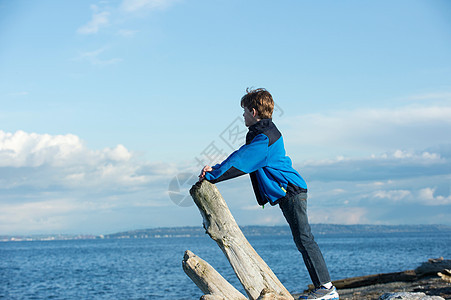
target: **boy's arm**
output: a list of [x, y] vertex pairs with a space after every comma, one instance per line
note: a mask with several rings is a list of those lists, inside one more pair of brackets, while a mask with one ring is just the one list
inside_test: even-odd
[[266, 165], [269, 139], [264, 133], [256, 136], [250, 144], [242, 146], [241, 148], [234, 152], [224, 161], [220, 164], [213, 167], [211, 171], [205, 171], [204, 178], [213, 183], [214, 183], [233, 178], [249, 173], [253, 172]]

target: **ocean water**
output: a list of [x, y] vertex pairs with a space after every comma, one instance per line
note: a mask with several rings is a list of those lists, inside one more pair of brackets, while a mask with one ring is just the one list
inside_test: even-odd
[[[0, 299], [199, 299], [202, 293], [185, 274], [181, 265], [184, 252], [187, 248], [208, 262], [231, 283], [244, 293], [242, 288], [228, 262], [214, 241], [206, 237], [146, 239], [123, 239], [11, 242], [0, 243]], [[324, 255], [333, 279], [387, 272], [395, 272], [415, 268], [428, 259], [442, 256], [448, 259], [451, 257], [451, 236], [449, 232], [424, 233], [367, 234], [349, 235], [317, 235], [316, 239]], [[249, 241], [276, 274], [290, 292], [301, 292], [310, 282], [305, 266], [290, 236], [262, 236], [258, 237], [248, 237]]]

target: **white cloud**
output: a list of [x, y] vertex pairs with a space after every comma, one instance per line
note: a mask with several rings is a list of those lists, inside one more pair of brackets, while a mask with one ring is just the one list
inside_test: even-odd
[[280, 214], [276, 215], [269, 215], [265, 216], [258, 220], [255, 221], [256, 225], [261, 225], [272, 226], [280, 224], [285, 221], [283, 216]]
[[125, 37], [132, 37], [139, 31], [135, 30], [129, 30], [125, 29], [121, 29], [118, 31], [118, 35]]
[[16, 176], [1, 176], [2, 187], [17, 187], [23, 185], [35, 185], [41, 187], [46, 186], [59, 185], [66, 188], [70, 188], [83, 186], [88, 187], [98, 187], [112, 184], [111, 188], [128, 187], [137, 187], [145, 185], [162, 177], [165, 178], [175, 171], [173, 167], [154, 163], [145, 162], [135, 159], [133, 154], [122, 145], [118, 145], [113, 148], [105, 148], [101, 150], [94, 150], [88, 149], [81, 139], [73, 134], [61, 135], [56, 135], [29, 133], [22, 131], [11, 133], [0, 131], [0, 168], [14, 168]]
[[387, 200], [393, 203], [399, 203], [404, 204], [411, 203], [415, 203], [427, 206], [445, 206], [451, 204], [451, 195], [446, 196], [440, 195], [436, 195], [436, 188], [426, 187], [425, 188], [409, 190], [378, 190], [373, 193], [373, 197], [375, 198]]
[[[103, 226], [103, 231], [120, 224], [124, 227], [133, 220], [133, 215], [139, 215], [139, 219], [153, 221], [144, 213], [148, 210], [163, 207], [176, 207], [167, 196], [168, 182], [179, 172], [175, 165], [158, 162], [151, 162], [140, 159], [123, 145], [119, 145], [98, 150], [89, 149], [79, 137], [73, 134], [57, 135], [30, 133], [20, 131], [9, 133], [0, 130], [0, 233], [29, 232], [54, 232], [71, 231], [100, 232], [95, 224]], [[103, 216], [103, 224], [97, 224], [99, 216]], [[121, 220], [114, 219], [117, 214], [122, 216]]]
[[373, 154], [367, 157], [338, 157], [334, 159], [310, 160], [306, 161], [302, 164], [295, 165], [300, 170], [310, 178], [322, 181], [328, 180], [377, 181], [384, 181], [392, 179], [411, 178], [422, 176], [446, 175], [451, 173], [451, 157], [448, 152], [451, 145], [444, 146], [439, 149], [433, 149], [426, 151], [408, 151], [399, 149], [377, 155]]
[[86, 24], [78, 29], [77, 32], [80, 34], [94, 34], [98, 32], [100, 28], [107, 26], [109, 23], [109, 19], [110, 13], [107, 11], [99, 11], [99, 8], [95, 5], [91, 5], [91, 9], [93, 12], [92, 19]]
[[418, 196], [418, 200], [423, 203], [429, 205], [447, 205], [451, 204], [451, 194], [447, 197], [440, 195], [435, 195], [436, 189], [437, 188], [431, 188], [427, 187], [429, 188], [424, 188], [419, 191]]
[[261, 206], [256, 203], [252, 205], [247, 205], [243, 207], [242, 206], [242, 210], [252, 211], [261, 210], [262, 208]]
[[36, 167], [47, 163], [56, 164], [60, 164], [69, 157], [75, 157], [83, 147], [79, 138], [71, 134], [65, 135], [51, 136], [47, 134], [40, 135], [33, 133], [29, 134], [23, 131], [18, 131], [14, 133], [7, 133], [0, 130], [0, 167], [4, 167], [8, 166], [15, 167]]
[[309, 222], [312, 223], [344, 224], [350, 225], [355, 224], [368, 224], [369, 220], [367, 216], [369, 211], [363, 207], [350, 207], [338, 207], [333, 208], [327, 207], [316, 207], [309, 209]]
[[99, 49], [92, 51], [83, 52], [77, 57], [73, 60], [86, 61], [92, 64], [92, 65], [103, 66], [111, 65], [116, 64], [122, 61], [122, 59], [120, 58], [103, 59], [101, 56], [106, 50], [106, 48], [99, 48]]
[[339, 157], [335, 159], [311, 160], [295, 167], [307, 181], [309, 192], [309, 212], [311, 223], [339, 223], [350, 224], [354, 223], [391, 224], [411, 224], [416, 222], [449, 224], [451, 200], [451, 144], [435, 147], [430, 147], [426, 150], [420, 151], [398, 149], [380, 154], [363, 157]]
[[[118, 21], [118, 16], [120, 16], [121, 11], [129, 15], [132, 13], [166, 9], [180, 0], [125, 0], [117, 7], [113, 7], [101, 8], [96, 5], [91, 5], [90, 8], [92, 12], [91, 19], [84, 25], [77, 29], [77, 33], [85, 35], [96, 34], [103, 28], [117, 24], [123, 24], [124, 20]], [[121, 29], [116, 31], [120, 36], [129, 37], [135, 35], [137, 31], [133, 30]], [[101, 2], [98, 4], [103, 5], [108, 4]]]
[[387, 191], [383, 190], [379, 190], [374, 193], [374, 197], [377, 198], [390, 199], [388, 200], [398, 201], [402, 200], [412, 195], [410, 191], [408, 190], [393, 190]]
[[174, 2], [179, 1], [177, 0], [124, 0], [122, 4], [122, 8], [126, 11], [129, 12], [134, 12], [136, 11], [145, 9], [146, 10], [160, 10], [165, 9], [171, 6]]
[[48, 165], [56, 167], [61, 167], [84, 163], [89, 164], [96, 160], [104, 160], [120, 162], [130, 160], [132, 154], [122, 145], [117, 145], [114, 149], [106, 148], [100, 151], [94, 151], [87, 149], [85, 145], [78, 136], [72, 134], [60, 135], [56, 135], [29, 133], [20, 130], [14, 133], [8, 133], [0, 130], [0, 167], [36, 167], [44, 165]]
[[298, 151], [291, 151], [312, 155], [316, 157], [323, 155], [321, 149], [326, 153], [334, 152], [338, 155], [345, 153], [363, 153], [402, 149], [424, 149], [432, 145], [448, 144], [451, 139], [451, 107], [447, 106], [412, 106], [389, 109], [363, 109], [343, 111], [337, 111], [326, 114], [308, 114], [292, 118], [284, 117], [279, 121], [285, 128], [284, 132], [288, 149], [295, 149], [302, 146]]
[[[65, 233], [69, 232], [80, 233], [99, 232], [95, 228], [100, 217], [106, 215], [111, 215], [115, 210], [120, 211], [125, 206], [119, 197], [112, 197], [92, 200], [86, 199], [80, 199], [76, 197], [58, 197], [50, 199], [41, 199], [30, 202], [4, 203], [0, 202], [0, 233], [11, 233], [15, 232], [26, 233]], [[129, 209], [134, 207], [140, 206], [131, 201], [128, 204]], [[122, 220], [113, 220], [114, 223], [120, 223]], [[85, 231], [87, 227], [91, 227], [91, 231]]]
[[339, 188], [332, 190], [332, 193], [336, 195], [346, 193], [346, 192], [345, 190], [341, 188]]
[[434, 92], [430, 93], [426, 93], [424, 94], [414, 95], [407, 98], [410, 100], [437, 100], [435, 99], [444, 100], [451, 100], [451, 93], [447, 92]]
[[62, 229], [65, 217], [68, 214], [80, 213], [83, 209], [84, 204], [81, 205], [76, 203], [73, 199], [64, 199], [51, 200], [46, 200], [37, 202], [19, 203], [8, 203], [6, 204], [0, 203], [0, 232], [6, 232], [12, 228], [24, 230], [33, 228], [33, 230], [37, 227], [42, 230], [44, 228], [48, 230], [57, 232]]

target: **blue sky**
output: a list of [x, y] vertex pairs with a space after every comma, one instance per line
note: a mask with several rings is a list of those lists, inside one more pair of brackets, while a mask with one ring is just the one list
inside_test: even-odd
[[[277, 106], [273, 119], [284, 135], [287, 153], [309, 186], [309, 215], [312, 223], [369, 224], [451, 224], [451, 4], [447, 1], [215, 1], [151, 0], [93, 1], [19, 1], [0, 1], [0, 234], [51, 233], [105, 233], [133, 229], [165, 226], [200, 225], [202, 221], [196, 207], [187, 205], [186, 192], [202, 162], [214, 163], [240, 145], [244, 128], [239, 100], [247, 87], [265, 87], [272, 93]], [[285, 224], [278, 207], [261, 209], [256, 204], [248, 176], [217, 184], [239, 224]]]

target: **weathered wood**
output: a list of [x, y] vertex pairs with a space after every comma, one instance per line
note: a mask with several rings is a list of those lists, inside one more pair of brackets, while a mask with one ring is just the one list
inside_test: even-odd
[[291, 296], [288, 298], [284, 296], [279, 295], [268, 289], [264, 289], [257, 300], [285, 300], [294, 299]]
[[226, 256], [250, 299], [257, 299], [265, 288], [271, 291], [276, 295], [290, 299], [294, 299], [291, 295], [281, 283], [272, 271], [256, 252], [246, 239], [229, 210], [224, 200], [215, 185], [205, 180], [196, 184], [191, 188], [190, 193], [200, 212], [203, 218], [203, 225], [209, 235], [218, 245]]
[[227, 297], [217, 296], [219, 295], [206, 294], [208, 295], [205, 295], [201, 296], [200, 300], [227, 300]]
[[445, 269], [441, 271], [436, 274], [440, 276], [440, 278], [441, 278], [445, 281], [451, 283], [451, 270], [447, 269]]
[[216, 271], [212, 266], [189, 250], [188, 249], [185, 253], [182, 265], [185, 272], [202, 291], [205, 295], [201, 298], [206, 300], [221, 299], [243, 300], [247, 298], [237, 290]]

